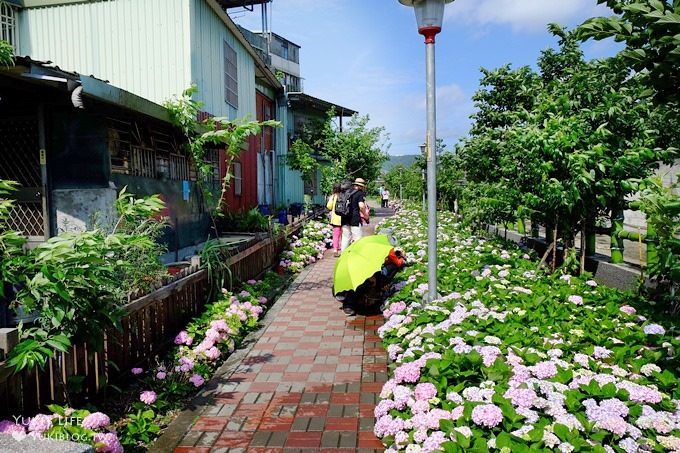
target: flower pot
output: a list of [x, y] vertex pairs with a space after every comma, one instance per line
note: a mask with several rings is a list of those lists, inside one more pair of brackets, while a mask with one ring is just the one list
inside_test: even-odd
[[287, 209], [283, 209], [278, 212], [278, 222], [283, 225], [287, 225], [289, 223], [288, 220], [288, 213]]

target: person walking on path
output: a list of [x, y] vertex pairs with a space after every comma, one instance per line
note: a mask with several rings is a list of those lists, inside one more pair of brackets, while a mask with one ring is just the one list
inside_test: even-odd
[[342, 217], [342, 230], [341, 251], [343, 251], [349, 246], [351, 242], [359, 240], [362, 236], [362, 219], [368, 220], [367, 214], [368, 208], [366, 204], [365, 195], [366, 184], [365, 180], [361, 178], [357, 178], [353, 183], [353, 192], [350, 199], [350, 214]]
[[389, 206], [389, 201], [390, 193], [388, 189], [386, 188], [385, 188], [382, 193], [381, 202], [381, 207], [384, 208], [388, 208]]
[[341, 184], [336, 182], [333, 186], [332, 193], [329, 197], [326, 207], [330, 211], [329, 218], [329, 223], [333, 228], [332, 245], [334, 256], [338, 257], [340, 253], [340, 241], [342, 233], [342, 218], [334, 212], [338, 196], [341, 190]]

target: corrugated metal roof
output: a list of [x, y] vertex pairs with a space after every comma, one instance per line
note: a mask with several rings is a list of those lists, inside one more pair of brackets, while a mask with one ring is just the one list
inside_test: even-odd
[[268, 3], [272, 0], [216, 0], [222, 7], [226, 9], [230, 8], [251, 6], [261, 4]]
[[301, 92], [288, 92], [288, 100], [290, 103], [291, 108], [295, 109], [308, 110], [314, 111], [318, 113], [325, 114], [330, 108], [334, 108], [338, 116], [344, 116], [348, 117], [358, 113], [351, 109], [317, 98]]
[[146, 99], [121, 89], [93, 76], [87, 76], [62, 70], [51, 62], [47, 61], [38, 61], [25, 56], [15, 58], [15, 65], [5, 70], [0, 69], [0, 75], [6, 75], [35, 83], [56, 86], [63, 85], [64, 89], [71, 91], [75, 86], [82, 85], [82, 96], [94, 99], [131, 110], [169, 123], [169, 116], [166, 108]]

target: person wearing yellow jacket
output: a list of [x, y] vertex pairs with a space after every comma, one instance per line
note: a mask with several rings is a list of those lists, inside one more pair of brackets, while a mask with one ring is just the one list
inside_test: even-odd
[[342, 233], [342, 218], [334, 212], [338, 196], [341, 190], [341, 183], [335, 183], [332, 189], [332, 193], [329, 197], [326, 207], [330, 211], [329, 222], [333, 228], [332, 247], [334, 252], [334, 256], [339, 256], [340, 252], [340, 240]]

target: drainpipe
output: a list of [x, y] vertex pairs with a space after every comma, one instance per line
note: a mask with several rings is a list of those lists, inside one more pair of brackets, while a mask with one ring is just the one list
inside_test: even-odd
[[45, 240], [51, 237], [57, 231], [56, 224], [56, 213], [52, 216], [50, 202], [47, 167], [46, 122], [45, 106], [42, 102], [38, 107], [37, 115], [38, 119], [38, 135], [39, 157], [41, 180], [41, 200], [43, 216], [43, 222], [44, 236]]

